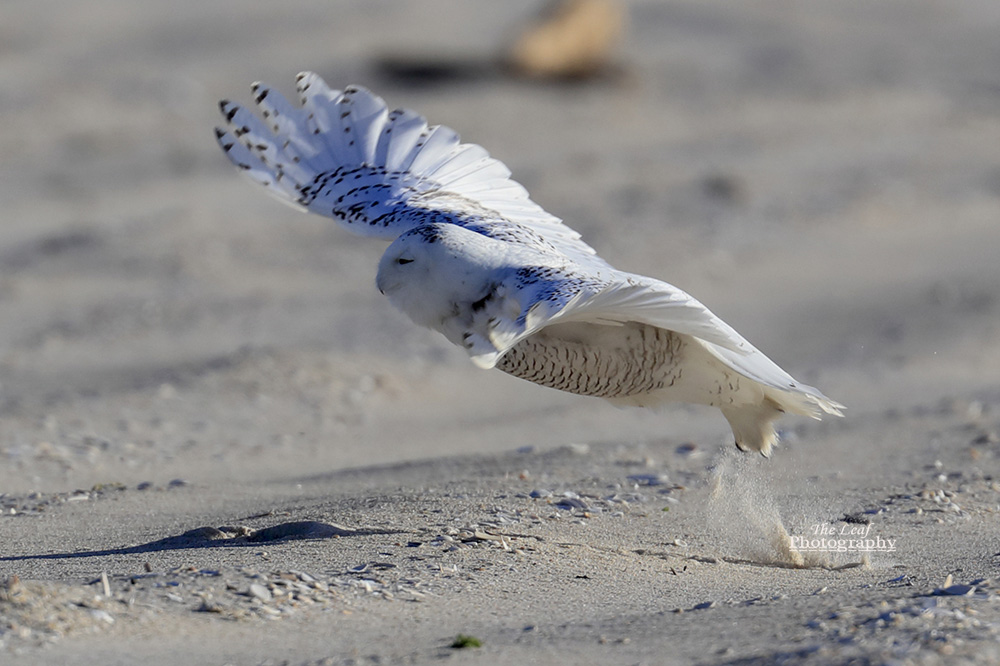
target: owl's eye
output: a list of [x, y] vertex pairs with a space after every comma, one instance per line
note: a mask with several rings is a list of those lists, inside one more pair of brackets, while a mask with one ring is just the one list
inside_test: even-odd
[[415, 260], [412, 259], [404, 258], [400, 257], [396, 259], [396, 263], [400, 265], [403, 265], [411, 263]]

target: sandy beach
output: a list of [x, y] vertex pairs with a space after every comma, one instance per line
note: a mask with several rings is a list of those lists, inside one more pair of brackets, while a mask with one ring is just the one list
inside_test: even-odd
[[[7, 664], [616, 664], [994, 664], [1000, 662], [1000, 33], [1000, 6], [994, 0], [885, 2], [641, 0], [625, 3], [629, 27], [606, 72], [574, 81], [525, 80], [498, 65], [498, 58], [540, 3], [383, 2], [56, 2], [9, 3], [0, 10], [0, 202], [0, 663]], [[250, 103], [249, 83], [263, 79], [292, 98], [296, 72], [314, 70], [335, 87], [357, 83], [488, 148], [541, 203], [619, 268], [664, 279], [696, 296], [790, 373], [847, 406], [845, 419], [783, 418], [781, 443], [771, 459], [736, 452], [728, 424], [717, 410], [677, 404], [661, 411], [624, 410], [477, 368], [441, 335], [412, 325], [373, 286], [384, 245], [282, 205], [239, 176], [213, 142], [220, 98]]]

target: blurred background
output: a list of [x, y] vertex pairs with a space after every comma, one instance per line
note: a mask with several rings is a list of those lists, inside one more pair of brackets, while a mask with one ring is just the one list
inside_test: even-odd
[[4, 2], [0, 19], [0, 491], [90, 484], [98, 481], [288, 475], [421, 457], [589, 442], [674, 438], [711, 449], [728, 442], [728, 427], [717, 412], [680, 406], [661, 414], [626, 411], [478, 370], [436, 333], [417, 329], [373, 289], [375, 266], [385, 244], [351, 235], [327, 219], [295, 213], [237, 175], [213, 142], [219, 98], [250, 103], [249, 83], [263, 79], [294, 99], [294, 76], [300, 70], [315, 70], [334, 88], [356, 83], [451, 128], [505, 162], [538, 203], [563, 219], [615, 266], [664, 279], [694, 294], [791, 373], [850, 406], [849, 419], [923, 409], [951, 400], [983, 405], [1000, 398], [1000, 4], [992, 0], [787, 1], [657, 0], [576, 3], [377, 0], [267, 3], [181, 0], [170, 2]]

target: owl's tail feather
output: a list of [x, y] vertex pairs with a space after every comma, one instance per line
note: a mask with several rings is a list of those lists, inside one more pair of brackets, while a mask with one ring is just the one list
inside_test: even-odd
[[769, 398], [765, 397], [760, 403], [745, 403], [737, 407], [727, 406], [720, 408], [733, 430], [736, 446], [742, 451], [758, 451], [765, 457], [769, 457], [773, 447], [779, 439], [772, 423], [785, 411]]
[[732, 429], [737, 447], [743, 451], [757, 451], [768, 458], [772, 448], [778, 441], [778, 436], [772, 424], [780, 416], [785, 413], [797, 414], [819, 419], [822, 412], [842, 417], [842, 405], [825, 397], [814, 388], [800, 384], [793, 390], [780, 390], [765, 386], [760, 386], [763, 391], [762, 399], [754, 402], [746, 402], [720, 407]]

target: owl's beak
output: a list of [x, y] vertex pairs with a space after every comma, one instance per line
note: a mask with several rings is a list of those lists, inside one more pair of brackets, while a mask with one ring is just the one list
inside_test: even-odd
[[385, 296], [387, 286], [384, 279], [383, 271], [379, 270], [376, 276], [376, 287], [381, 294]]

